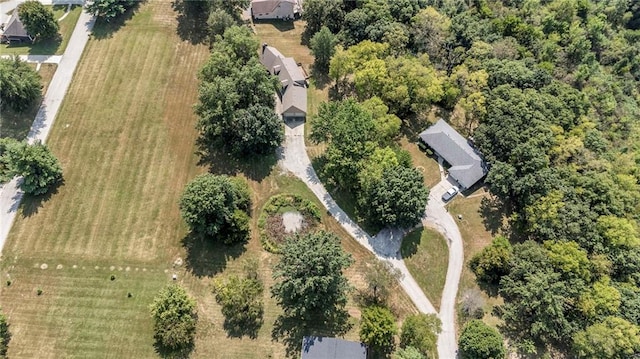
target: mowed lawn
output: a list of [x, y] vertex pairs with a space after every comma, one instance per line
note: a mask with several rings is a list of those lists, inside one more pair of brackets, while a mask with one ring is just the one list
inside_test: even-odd
[[[211, 164], [211, 168], [199, 167], [196, 152], [193, 106], [197, 99], [197, 72], [208, 56], [208, 48], [181, 41], [176, 35], [176, 15], [168, 1], [150, 1], [141, 5], [134, 16], [116, 32], [91, 40], [87, 46], [48, 143], [63, 165], [65, 181], [50, 198], [25, 200], [6, 245], [0, 264], [1, 275], [12, 283], [0, 282], [0, 304], [9, 318], [13, 335], [9, 351], [11, 358], [155, 358], [152, 325], [148, 308], [158, 290], [171, 281], [172, 274], [177, 274], [178, 280], [197, 301], [199, 321], [193, 358], [283, 358], [286, 351], [285, 338], [272, 336], [273, 324], [282, 312], [270, 296], [271, 267], [279, 258], [262, 250], [255, 227], [259, 212], [267, 199], [277, 193], [298, 193], [320, 204], [302, 182], [283, 174], [276, 168], [265, 170], [265, 160], [250, 166], [237, 166], [223, 160]], [[190, 239], [178, 211], [178, 200], [186, 182], [209, 168], [212, 172], [247, 176], [253, 192], [252, 239], [247, 245], [230, 247]], [[240, 273], [247, 259], [259, 259], [259, 274], [265, 283], [265, 322], [255, 339], [229, 337], [223, 327], [223, 317], [211, 291], [213, 280]], [[343, 232], [335, 220], [325, 214], [322, 219], [323, 227], [339, 234], [345, 248], [357, 261], [346, 273], [355, 288], [363, 288], [367, 262], [374, 257]], [[395, 291], [390, 304], [400, 320], [416, 309], [403, 291]], [[345, 336], [351, 339], [358, 338], [359, 306], [354, 292], [348, 306], [352, 327]], [[322, 329], [311, 326], [308, 334], [322, 334]]]
[[[194, 142], [196, 136], [192, 106], [195, 101], [197, 88], [196, 73], [208, 55], [207, 48], [180, 41], [175, 34], [175, 15], [168, 1], [143, 4], [135, 16], [109, 38], [89, 41], [48, 142], [64, 168], [64, 183], [49, 199], [25, 200], [4, 249], [1, 266], [3, 276], [13, 281], [10, 287], [4, 281], [0, 293], [0, 302], [11, 323], [12, 339], [8, 356], [16, 358], [40, 358], [153, 357], [151, 325], [147, 308], [157, 290], [169, 280], [171, 273], [165, 273], [182, 251], [180, 241], [185, 235], [185, 229], [179, 216], [177, 201], [184, 186], [197, 172]], [[44, 290], [41, 296], [36, 295], [37, 288]], [[110, 281], [110, 274], [117, 275], [116, 280]]]

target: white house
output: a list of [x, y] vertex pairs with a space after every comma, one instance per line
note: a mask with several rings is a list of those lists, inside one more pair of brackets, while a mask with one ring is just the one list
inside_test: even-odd
[[251, 5], [251, 11], [254, 19], [275, 19], [292, 20], [301, 16], [302, 11], [301, 0], [252, 0]]

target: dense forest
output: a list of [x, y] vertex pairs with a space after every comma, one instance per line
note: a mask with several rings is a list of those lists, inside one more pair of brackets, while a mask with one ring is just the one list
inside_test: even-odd
[[[362, 102], [365, 109], [376, 103], [392, 121], [397, 115], [404, 127], [412, 127], [436, 107], [463, 134], [472, 136], [491, 167], [485, 181], [494, 199], [484, 204], [499, 212], [506, 224], [501, 232], [509, 241], [500, 237], [471, 261], [478, 278], [504, 298], [504, 304], [495, 310], [504, 322], [499, 329], [508, 338], [512, 348], [521, 352], [584, 358], [627, 358], [640, 353], [640, 236], [637, 229], [640, 216], [640, 93], [640, 0], [468, 0], [364, 0], [360, 1], [304, 0], [304, 17], [307, 23], [303, 39], [314, 48], [327, 28], [337, 45], [326, 72], [334, 84], [332, 94], [335, 100], [350, 98]], [[364, 146], [353, 154], [364, 164], [377, 149]], [[328, 113], [337, 110], [335, 106], [321, 109]], [[389, 145], [387, 140], [379, 141], [378, 148]]]

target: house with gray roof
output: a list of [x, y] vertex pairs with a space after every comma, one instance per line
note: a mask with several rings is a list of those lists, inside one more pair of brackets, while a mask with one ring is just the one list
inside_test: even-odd
[[486, 164], [481, 155], [474, 147], [444, 120], [442, 118], [419, 135], [422, 141], [432, 148], [438, 155], [451, 165], [449, 169], [449, 175], [458, 182], [463, 189], [468, 189], [472, 186], [487, 174], [487, 169]]
[[19, 18], [17, 9], [12, 14], [7, 23], [2, 30], [0, 37], [1, 42], [31, 42], [35, 39], [30, 35], [28, 34], [23, 24]]
[[367, 359], [367, 348], [365, 344], [359, 342], [355, 342], [334, 338], [310, 336], [304, 336], [302, 344], [302, 350], [301, 359]]
[[280, 82], [280, 88], [278, 92], [282, 103], [282, 116], [284, 120], [303, 120], [306, 118], [307, 106], [307, 83], [305, 75], [293, 58], [282, 55], [276, 48], [263, 44], [261, 51], [260, 61], [271, 74], [277, 76]]
[[275, 19], [292, 20], [300, 17], [302, 12], [302, 7], [301, 0], [251, 0], [251, 13], [254, 19]]

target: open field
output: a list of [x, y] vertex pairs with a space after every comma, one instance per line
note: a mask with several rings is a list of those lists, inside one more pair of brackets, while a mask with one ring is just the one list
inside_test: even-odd
[[[473, 255], [479, 252], [486, 246], [490, 244], [493, 237], [491, 231], [485, 225], [481, 210], [482, 199], [491, 197], [485, 188], [480, 188], [468, 198], [458, 196], [448, 205], [449, 211], [454, 218], [461, 214], [463, 219], [458, 221], [459, 228], [464, 242], [464, 264], [458, 292], [458, 306], [460, 303], [460, 299], [467, 290], [476, 289], [480, 290], [473, 272], [469, 269], [468, 264]], [[499, 321], [499, 319], [490, 314], [493, 306], [501, 304], [502, 301], [500, 297], [491, 297], [484, 292], [481, 293], [486, 302], [485, 308], [485, 322], [496, 325]], [[460, 327], [464, 324], [459, 317], [458, 324]]]
[[[13, 335], [8, 355], [13, 358], [151, 358], [155, 357], [148, 306], [159, 289], [170, 281], [173, 272], [198, 303], [199, 323], [193, 358], [283, 358], [286, 349], [282, 339], [275, 341], [272, 335], [273, 325], [281, 312], [265, 289], [265, 322], [256, 339], [228, 337], [223, 328], [223, 317], [211, 291], [214, 278], [239, 273], [246, 258], [259, 258], [259, 272], [267, 288], [271, 283], [271, 267], [277, 257], [262, 250], [255, 228], [259, 210], [271, 195], [286, 192], [298, 193], [320, 204], [302, 183], [269, 166], [276, 161], [259, 160], [244, 166], [223, 159], [206, 168], [198, 165], [192, 105], [196, 102], [197, 84], [196, 73], [209, 54], [206, 46], [191, 44], [176, 37], [176, 14], [167, 1], [150, 1], [142, 5], [131, 18], [115, 32], [108, 28], [95, 28], [98, 35], [89, 41], [48, 142], [52, 150], [62, 163], [65, 182], [48, 198], [25, 198], [4, 250], [0, 266], [0, 272], [12, 285], [0, 284], [0, 303], [10, 322]], [[227, 247], [193, 239], [187, 233], [178, 211], [178, 200], [187, 181], [207, 170], [216, 173], [236, 174], [247, 178], [253, 191], [253, 239], [244, 246]], [[325, 214], [322, 219], [323, 226], [341, 236], [344, 247], [357, 261], [346, 273], [355, 288], [362, 288], [366, 263], [374, 257], [345, 234], [335, 220]], [[416, 310], [403, 291], [396, 291], [391, 306], [400, 319]], [[351, 298], [348, 308], [353, 326], [345, 337], [357, 339], [358, 304]]]
[[[9, 137], [20, 140], [25, 139], [29, 132], [31, 126], [39, 109], [42, 99], [40, 98], [33, 103], [28, 109], [23, 112], [19, 113], [9, 110], [3, 111], [0, 114], [0, 137]], [[38, 72], [42, 79], [42, 95], [46, 93], [49, 84], [57, 68], [57, 64], [41, 64], [40, 70]], [[36, 64], [29, 64], [34, 68], [36, 68]]]
[[411, 274], [416, 280], [427, 297], [437, 310], [440, 309], [442, 293], [446, 279], [448, 260], [448, 248], [445, 238], [438, 232], [428, 227], [424, 227], [413, 231], [406, 236], [403, 240], [401, 250], [405, 263]]
[[[60, 27], [59, 30], [60, 37], [57, 39], [40, 41], [33, 44], [0, 44], [0, 54], [7, 55], [7, 54], [24, 55], [58, 55], [63, 54], [82, 10], [82, 7], [78, 5], [72, 5], [72, 10], [63, 20], [58, 22]], [[56, 20], [62, 17], [67, 9], [67, 5], [56, 5], [52, 7], [54, 14]]]

